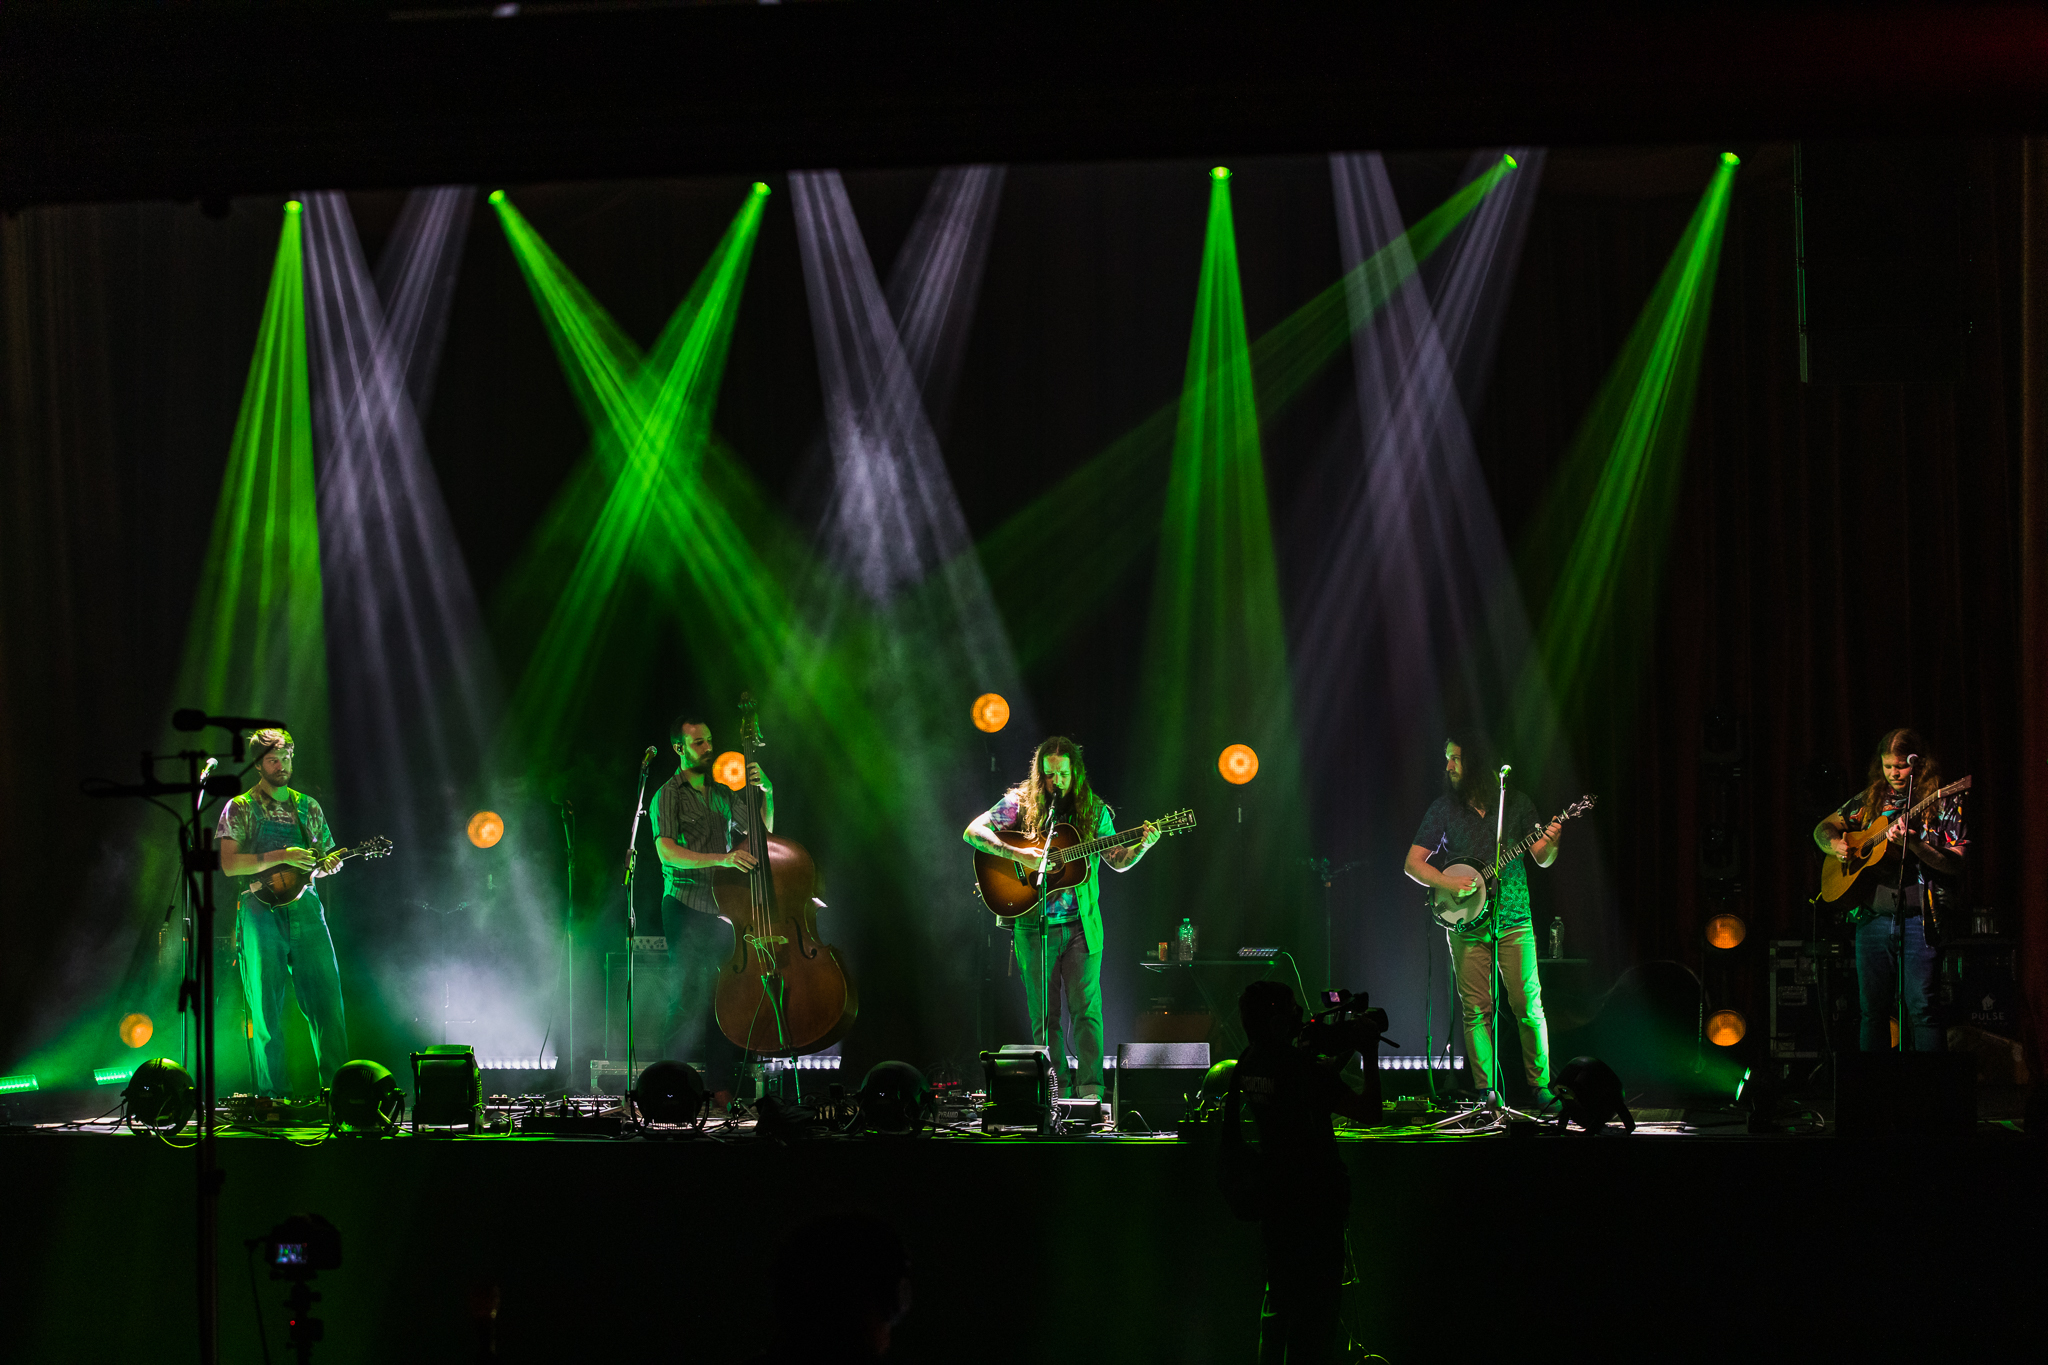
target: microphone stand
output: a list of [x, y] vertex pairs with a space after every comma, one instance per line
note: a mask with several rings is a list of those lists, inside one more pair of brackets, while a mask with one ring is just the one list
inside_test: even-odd
[[[565, 1002], [565, 1093], [574, 1093], [576, 1078], [574, 970], [573, 962], [574, 890], [574, 814], [572, 802], [565, 794], [559, 806], [565, 841], [566, 869], [566, 891], [563, 938], [563, 991]], [[637, 816], [634, 830], [637, 843]], [[537, 1065], [545, 1058], [536, 1058]]]
[[637, 922], [635, 899], [635, 877], [639, 826], [645, 811], [646, 789], [650, 766], [657, 749], [649, 745], [640, 768], [636, 807], [629, 831], [629, 844], [625, 875], [628, 962], [626, 977], [626, 1072], [622, 1098], [628, 1117], [638, 1123], [633, 1094], [636, 1083], [635, 1062], [634, 996]]
[[1499, 959], [1500, 934], [1502, 909], [1499, 903], [1500, 888], [1504, 879], [1501, 867], [1501, 852], [1504, 835], [1505, 800], [1505, 781], [1511, 766], [1505, 764], [1499, 769], [1496, 804], [1496, 845], [1493, 863], [1495, 909], [1489, 920], [1491, 986], [1493, 1007], [1490, 1025], [1492, 1035], [1489, 1062], [1489, 1086], [1493, 1093], [1496, 1109], [1502, 1104], [1501, 1032], [1498, 1025], [1504, 980]]
[[[1909, 820], [1899, 840], [1900, 864], [1895, 892], [1892, 943], [1896, 972], [1896, 1014], [1899, 1038], [1898, 1051], [1903, 1054], [1914, 1049], [1910, 1038], [1911, 1030], [1907, 1012], [1906, 989], [1907, 985], [1905, 884], [1908, 861], [1912, 856], [1909, 844], [1912, 837]], [[1906, 788], [1902, 813], [1911, 811], [1914, 800], [1914, 774], [1912, 764], [1919, 757], [1915, 754], [1908, 767]], [[1924, 938], [1926, 906], [1922, 906]]]

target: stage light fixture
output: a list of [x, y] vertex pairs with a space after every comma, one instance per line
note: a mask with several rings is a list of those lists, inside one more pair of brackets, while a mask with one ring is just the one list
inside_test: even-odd
[[643, 1069], [628, 1095], [643, 1122], [679, 1126], [701, 1124], [706, 1112], [708, 1093], [700, 1073], [691, 1065], [671, 1060], [660, 1060]]
[[758, 181], [753, 183], [752, 188], [753, 193], [760, 196], [764, 196], [771, 193], [771, 188], [767, 183]]
[[1740, 916], [1732, 913], [1722, 913], [1711, 917], [1707, 922], [1705, 933], [1707, 943], [1715, 949], [1731, 950], [1739, 946], [1746, 938], [1746, 923]]
[[1238, 743], [1225, 748], [1219, 756], [1218, 768], [1224, 779], [1234, 785], [1246, 785], [1255, 778], [1259, 769], [1259, 759], [1254, 750], [1246, 744]]
[[713, 774], [715, 780], [736, 792], [744, 788], [747, 782], [747, 765], [745, 757], [737, 751], [726, 751], [714, 761]]
[[934, 1093], [923, 1073], [910, 1064], [899, 1061], [884, 1061], [873, 1067], [863, 1080], [858, 1096], [861, 1129], [865, 1131], [894, 1135], [915, 1134], [934, 1119], [936, 1109]]
[[297, 215], [303, 212], [303, 205], [299, 200], [286, 201], [284, 208], [288, 214]]
[[395, 1133], [405, 1104], [405, 1097], [388, 1069], [373, 1061], [358, 1059], [346, 1063], [338, 1069], [326, 1094], [329, 1111], [329, 1132], [353, 1135], [388, 1136]]
[[984, 1064], [986, 1097], [981, 1116], [984, 1130], [998, 1126], [1034, 1126], [1042, 1133], [1051, 1131], [1053, 1075], [1049, 1050], [1042, 1046], [1012, 1044], [980, 1055]]
[[1232, 174], [1229, 168], [1222, 166], [1213, 167], [1210, 173], [1213, 180], [1220, 181], [1227, 181]]
[[95, 1085], [107, 1085], [127, 1082], [132, 1078], [137, 1068], [133, 1066], [96, 1068], [93, 1073]]
[[972, 711], [973, 723], [978, 730], [991, 734], [999, 732], [1007, 725], [1011, 714], [1010, 705], [1004, 697], [995, 693], [986, 693], [976, 699]]
[[39, 1088], [35, 1074], [24, 1074], [11, 1076], [0, 1077], [0, 1095], [35, 1091]]
[[1731, 1008], [1723, 1008], [1713, 1012], [1706, 1021], [1705, 1031], [1707, 1040], [1719, 1047], [1731, 1047], [1743, 1040], [1747, 1030], [1746, 1021], [1740, 1012]]
[[1722, 163], [1730, 167], [1735, 167], [1741, 164], [1740, 159], [1737, 155], [1731, 152], [1725, 152], [1720, 155]]
[[443, 1126], [467, 1126], [472, 1132], [481, 1126], [483, 1097], [481, 1075], [472, 1046], [446, 1044], [431, 1046], [410, 1055], [414, 1084], [411, 1124], [415, 1134], [422, 1125]]
[[1589, 1132], [1604, 1130], [1608, 1123], [1619, 1117], [1629, 1132], [1634, 1132], [1636, 1123], [1625, 1102], [1625, 1087], [1612, 1068], [1595, 1056], [1575, 1057], [1557, 1072], [1551, 1087], [1561, 1103], [1557, 1123], [1561, 1131], [1575, 1122]]
[[495, 189], [487, 197], [487, 202], [494, 206], [504, 204], [506, 197], [505, 192], [501, 189]]
[[504, 822], [497, 813], [490, 811], [479, 811], [470, 818], [467, 825], [467, 836], [472, 844], [479, 849], [487, 849], [496, 846], [504, 836]]
[[181, 1128], [193, 1113], [195, 1088], [192, 1076], [169, 1058], [155, 1058], [144, 1062], [136, 1068], [128, 1085], [122, 1092], [128, 1122], [160, 1132], [174, 1132]]
[[132, 1012], [122, 1019], [119, 1026], [119, 1035], [123, 1043], [131, 1048], [140, 1048], [147, 1044], [153, 1033], [153, 1023], [148, 1015], [138, 1012]]

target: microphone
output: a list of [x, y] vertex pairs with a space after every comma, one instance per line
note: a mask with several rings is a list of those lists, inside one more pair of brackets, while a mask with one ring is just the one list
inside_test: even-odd
[[1909, 765], [1916, 764], [1920, 756], [1916, 753], [1905, 756]]
[[1503, 779], [1512, 771], [1511, 765], [1503, 764], [1499, 769], [1497, 775]]
[[644, 754], [640, 772], [645, 774], [658, 751], [658, 745], [649, 745]]
[[209, 757], [203, 766], [200, 776], [200, 781], [202, 785], [218, 765], [219, 761], [217, 757]]

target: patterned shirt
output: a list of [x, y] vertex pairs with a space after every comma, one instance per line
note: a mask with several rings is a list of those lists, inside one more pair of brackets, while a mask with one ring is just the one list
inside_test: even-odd
[[[1022, 800], [1015, 792], [1009, 792], [987, 812], [991, 828], [1008, 832], [1023, 831], [1024, 815]], [[1075, 887], [1068, 887], [1055, 892], [1044, 910], [1044, 921], [1048, 926], [1073, 922], [1081, 916]], [[1116, 833], [1113, 811], [1105, 804], [1101, 808], [1095, 833], [1082, 835], [1084, 839], [1107, 836]], [[1089, 877], [1095, 876], [1094, 860], [1091, 856]]]
[[[1467, 802], [1448, 794], [1438, 797], [1429, 808], [1412, 842], [1430, 851], [1433, 864], [1441, 868], [1460, 861], [1483, 870], [1491, 865], [1496, 844], [1494, 819], [1477, 814]], [[1503, 868], [1492, 915], [1481, 920], [1465, 937], [1484, 938], [1496, 927], [1508, 928], [1531, 923], [1530, 897], [1523, 855], [1517, 855]], [[1529, 798], [1511, 788], [1506, 797], [1506, 818], [1499, 837], [1502, 846], [1516, 844], [1538, 824], [1537, 811]]]
[[[656, 836], [669, 838], [691, 853], [722, 854], [732, 852], [738, 832], [732, 791], [716, 781], [707, 780], [701, 793], [679, 772], [657, 791], [647, 814]], [[683, 867], [662, 862], [664, 894], [679, 899], [693, 909], [714, 914], [718, 912], [712, 889], [713, 868], [705, 867]]]
[[[306, 847], [322, 857], [336, 846], [318, 801], [287, 787], [276, 801], [265, 799], [259, 786], [241, 794], [223, 806], [217, 825], [216, 839], [234, 839], [240, 852], [261, 854], [292, 847]], [[254, 880], [253, 876], [241, 894], [249, 897]], [[304, 894], [315, 896], [313, 887]]]
[[[1878, 888], [1898, 885], [1901, 857], [1905, 858], [1905, 886], [1950, 887], [1954, 879], [1936, 871], [1917, 856], [1908, 856], [1901, 842], [1891, 842], [1878, 862], [1866, 869], [1868, 875], [1859, 877], [1853, 892], [1861, 903], [1849, 908], [1849, 922], [1858, 925], [1875, 914], [1870, 901]], [[1954, 856], [1964, 855], [1968, 840], [1959, 794], [1934, 804], [1916, 821], [1926, 842]], [[1851, 797], [1835, 811], [1851, 834], [1894, 820], [1907, 808], [1903, 793], [1894, 793], [1888, 785], [1880, 792], [1875, 811], [1865, 814], [1867, 790]]]

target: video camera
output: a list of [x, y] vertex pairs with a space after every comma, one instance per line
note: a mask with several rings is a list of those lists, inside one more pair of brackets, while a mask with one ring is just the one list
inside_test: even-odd
[[311, 1278], [319, 1271], [339, 1269], [342, 1262], [341, 1236], [338, 1230], [322, 1216], [316, 1215], [293, 1215], [271, 1230], [263, 1240], [263, 1254], [273, 1279], [304, 1281]]
[[1315, 998], [1319, 1006], [1307, 1019], [1296, 1039], [1296, 1046], [1321, 1058], [1347, 1057], [1354, 1052], [1364, 1053], [1369, 1068], [1375, 1067], [1379, 1044], [1388, 1024], [1384, 1009], [1370, 1006], [1369, 994], [1337, 989], [1319, 992]]

